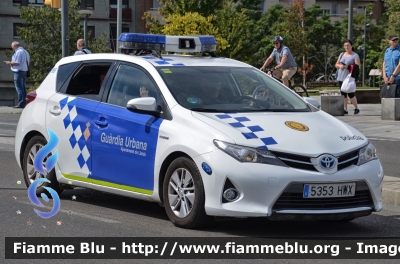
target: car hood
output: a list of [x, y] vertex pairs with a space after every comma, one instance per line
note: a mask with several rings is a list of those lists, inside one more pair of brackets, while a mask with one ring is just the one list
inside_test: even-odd
[[368, 141], [366, 137], [354, 128], [330, 115], [322, 111], [315, 112], [299, 112], [281, 113], [277, 112], [237, 113], [213, 113], [191, 112], [194, 117], [221, 131], [237, 144], [245, 146], [268, 149], [274, 151], [291, 153], [300, 155], [317, 156], [324, 153], [328, 153], [334, 155], [339, 155], [364, 146]]

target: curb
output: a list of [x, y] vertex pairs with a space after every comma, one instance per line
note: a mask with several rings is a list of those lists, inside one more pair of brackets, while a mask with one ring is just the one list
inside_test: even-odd
[[24, 109], [21, 109], [9, 107], [0, 106], [0, 114], [21, 114], [23, 110]]
[[400, 183], [399, 178], [395, 177], [388, 176], [384, 176], [384, 180], [382, 188], [382, 200], [383, 204], [398, 206], [400, 205]]

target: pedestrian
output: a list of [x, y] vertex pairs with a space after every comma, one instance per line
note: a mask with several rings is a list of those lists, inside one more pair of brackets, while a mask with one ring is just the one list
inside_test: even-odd
[[[343, 82], [350, 72], [349, 69], [351, 65], [356, 65], [360, 68], [360, 59], [357, 53], [353, 51], [353, 44], [351, 40], [347, 39], [344, 43], [344, 48], [345, 52], [341, 53], [335, 65], [338, 70], [338, 75], [337, 79], [341, 88]], [[347, 115], [348, 113], [347, 106], [349, 97], [351, 102], [355, 108], [354, 111], [354, 116], [360, 113], [357, 103], [357, 99], [354, 93], [346, 93], [342, 91], [340, 92], [344, 97], [344, 114]]]
[[26, 104], [26, 82], [28, 67], [30, 59], [29, 53], [22, 47], [20, 45], [18, 42], [15, 41], [10, 44], [14, 52], [13, 56], [11, 61], [5, 61], [6, 65], [9, 65], [14, 74], [14, 80], [15, 86], [18, 96], [18, 104], [13, 108], [24, 108]]
[[283, 38], [280, 36], [275, 36], [273, 39], [274, 48], [272, 52], [263, 65], [259, 70], [263, 70], [275, 59], [277, 65], [274, 69], [280, 69], [282, 72], [282, 81], [285, 86], [289, 87], [289, 80], [297, 71], [297, 65], [292, 54], [287, 46], [283, 45]]
[[76, 55], [80, 55], [91, 54], [91, 51], [86, 48], [86, 44], [84, 39], [78, 39], [77, 42], [77, 51], [73, 54]]
[[388, 40], [390, 47], [387, 48], [385, 52], [383, 65], [382, 67], [382, 71], [384, 79], [385, 84], [391, 84], [396, 83], [394, 84], [400, 85], [400, 50], [399, 39], [397, 35], [393, 34], [389, 35]]

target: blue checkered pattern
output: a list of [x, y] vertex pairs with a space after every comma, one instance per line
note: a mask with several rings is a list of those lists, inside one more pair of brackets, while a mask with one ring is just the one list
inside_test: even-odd
[[142, 58], [149, 60], [153, 60], [151, 61], [159, 65], [172, 66], [186, 66], [182, 63], [174, 63], [174, 60], [170, 58], [162, 58], [162, 59], [154, 57], [155, 56], [143, 56]]
[[240, 131], [244, 137], [248, 140], [250, 140], [256, 144], [260, 145], [256, 148], [263, 149], [268, 149], [268, 145], [278, 144], [272, 137], [267, 137], [264, 129], [257, 125], [252, 122], [249, 118], [235, 114], [232, 113], [228, 114], [218, 114], [215, 116], [225, 123]]
[[[81, 169], [86, 166], [89, 171], [90, 172], [91, 160], [91, 156], [88, 148], [86, 144], [86, 141], [83, 134], [86, 128], [86, 124], [79, 121], [78, 114], [76, 106], [77, 98], [67, 97], [60, 101], [60, 109], [63, 110], [66, 106], [68, 112], [63, 121], [64, 127], [67, 131], [67, 128], [71, 125], [73, 133], [69, 138], [69, 141], [72, 149], [79, 148], [79, 153], [80, 153], [76, 159]], [[89, 177], [91, 176], [89, 172]]]

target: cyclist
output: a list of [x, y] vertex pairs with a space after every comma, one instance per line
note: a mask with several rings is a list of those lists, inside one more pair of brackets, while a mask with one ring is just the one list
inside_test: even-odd
[[274, 69], [278, 69], [282, 70], [282, 80], [283, 84], [289, 87], [289, 79], [296, 73], [297, 69], [297, 65], [288, 47], [283, 44], [283, 38], [280, 36], [275, 36], [273, 39], [274, 49], [271, 54], [264, 63], [260, 70], [264, 70], [275, 58], [277, 65]]

